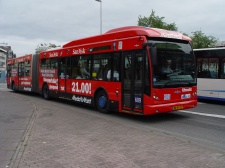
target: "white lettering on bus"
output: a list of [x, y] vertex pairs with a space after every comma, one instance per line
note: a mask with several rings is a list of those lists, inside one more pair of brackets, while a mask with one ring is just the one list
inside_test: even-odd
[[24, 80], [25, 81], [29, 80], [29, 79], [25, 77], [23, 78], [19, 78], [19, 80]]
[[24, 87], [24, 91], [31, 91], [31, 88], [27, 87]]
[[141, 97], [135, 97], [135, 103], [141, 103]]
[[192, 88], [182, 88], [182, 92], [188, 92], [192, 91]]
[[74, 100], [74, 101], [88, 104], [91, 104], [91, 98], [84, 97], [80, 96], [77, 96], [73, 95], [72, 100]]
[[78, 49], [73, 49], [73, 53], [74, 55], [81, 54], [85, 54], [86, 53], [85, 48], [82, 48]]
[[49, 53], [49, 57], [58, 57], [58, 52], [51, 52], [53, 53]]
[[42, 74], [42, 77], [54, 77], [54, 75], [52, 74]]
[[91, 94], [91, 83], [87, 83], [81, 82], [81, 84], [78, 82], [72, 82], [72, 92], [81, 93]]
[[63, 86], [61, 86], [60, 89], [61, 91], [65, 91], [65, 87]]
[[53, 83], [54, 84], [58, 83], [58, 79], [52, 78], [48, 79], [50, 78], [43, 78], [43, 81], [49, 83]]
[[55, 86], [49, 85], [49, 89], [52, 90], [58, 90], [58, 86]]
[[21, 81], [21, 85], [31, 85], [31, 82], [29, 81]]
[[24, 62], [24, 58], [18, 58], [18, 60], [16, 61], [20, 62]]
[[41, 76], [44, 77], [54, 77], [55, 73], [56, 75], [56, 70], [54, 69], [41, 69], [40, 72], [41, 72]]
[[11, 69], [11, 76], [17, 76], [18, 70], [16, 69]]
[[182, 34], [176, 34], [168, 33], [170, 34], [165, 33], [161, 33], [161, 37], [170, 38], [182, 39]]
[[40, 69], [41, 73], [56, 73], [56, 70], [54, 69], [41, 69], [41, 71]]

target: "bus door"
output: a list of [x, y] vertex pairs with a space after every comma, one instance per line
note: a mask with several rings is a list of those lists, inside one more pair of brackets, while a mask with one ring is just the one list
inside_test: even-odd
[[66, 84], [69, 82], [67, 82], [71, 75], [70, 74], [70, 58], [61, 58], [59, 59], [58, 72], [58, 89], [60, 93], [63, 93], [59, 95], [61, 96], [59, 97], [65, 97], [66, 89], [67, 91], [67, 86], [70, 86]]
[[143, 112], [143, 84], [144, 86], [143, 77], [144, 72], [143, 69], [144, 61], [143, 52], [141, 49], [140, 51], [124, 52], [123, 55], [123, 67], [124, 77], [122, 77], [122, 86], [123, 90], [122, 99], [123, 105], [122, 109], [125, 111], [136, 112], [140, 113]]

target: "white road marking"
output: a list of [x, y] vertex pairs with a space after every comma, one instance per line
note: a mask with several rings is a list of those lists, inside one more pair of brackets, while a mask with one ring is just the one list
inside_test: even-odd
[[190, 111], [183, 110], [179, 110], [180, 112], [192, 114], [204, 116], [212, 117], [225, 119], [225, 116], [223, 115], [210, 114], [206, 113], [202, 113]]

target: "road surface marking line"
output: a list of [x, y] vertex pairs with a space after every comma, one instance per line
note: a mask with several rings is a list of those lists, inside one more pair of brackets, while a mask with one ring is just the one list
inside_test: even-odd
[[204, 116], [213, 117], [217, 118], [221, 118], [225, 119], [225, 116], [221, 115], [212, 114], [204, 113], [195, 112], [183, 110], [179, 110], [180, 112], [194, 114]]

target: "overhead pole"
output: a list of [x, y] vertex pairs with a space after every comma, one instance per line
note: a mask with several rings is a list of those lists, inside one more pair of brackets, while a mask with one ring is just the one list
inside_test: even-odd
[[97, 0], [95, 1], [100, 2], [100, 34], [102, 34], [102, 0]]

